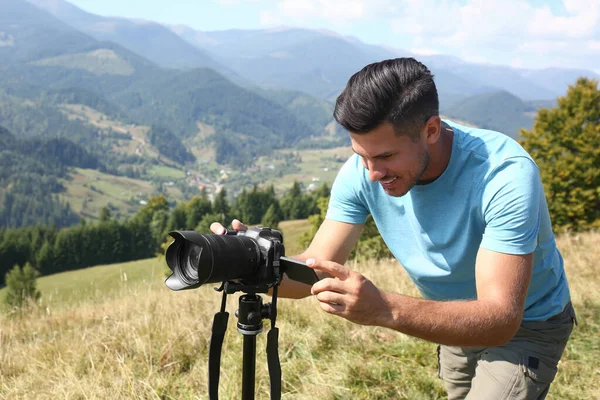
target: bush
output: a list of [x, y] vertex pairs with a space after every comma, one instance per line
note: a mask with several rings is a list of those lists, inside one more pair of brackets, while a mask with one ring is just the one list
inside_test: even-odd
[[39, 272], [27, 262], [23, 268], [17, 265], [5, 275], [5, 280], [7, 287], [7, 292], [4, 302], [11, 307], [16, 308], [20, 308], [24, 305], [33, 302], [37, 302], [41, 296], [40, 292], [36, 288], [36, 283]]

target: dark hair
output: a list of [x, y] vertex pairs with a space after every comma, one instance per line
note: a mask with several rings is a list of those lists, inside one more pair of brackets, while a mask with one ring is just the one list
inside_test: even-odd
[[398, 58], [379, 62], [368, 65], [351, 77], [344, 90], [337, 98], [334, 112], [334, 116], [337, 122], [350, 132], [359, 134], [369, 132], [381, 124], [387, 122], [393, 125], [397, 134], [408, 134], [414, 137], [430, 117], [439, 115], [439, 103], [437, 91], [432, 74], [426, 66], [412, 58]]

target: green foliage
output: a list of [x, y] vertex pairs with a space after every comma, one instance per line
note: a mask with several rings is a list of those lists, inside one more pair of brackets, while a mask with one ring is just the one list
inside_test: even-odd
[[67, 167], [97, 168], [103, 169], [97, 158], [92, 155], [80, 146], [64, 138], [37, 139], [21, 140], [17, 139], [7, 130], [0, 127], [0, 189], [0, 207], [0, 226], [9, 227], [31, 226], [39, 224], [52, 225], [60, 227], [67, 226], [77, 222], [78, 218], [73, 212], [68, 204], [62, 203], [56, 195], [65, 189], [60, 180], [67, 178]]
[[277, 229], [281, 220], [281, 210], [278, 202], [271, 204], [267, 210], [261, 221], [261, 225], [267, 227], [274, 228], [272, 229]]
[[329, 196], [325, 197], [321, 197], [317, 199], [317, 205], [319, 212], [308, 217], [308, 219], [310, 226], [310, 230], [304, 233], [301, 238], [300, 241], [303, 247], [303, 248], [307, 248], [316, 234], [319, 228], [325, 219], [326, 214], [329, 200]]
[[169, 206], [168, 201], [164, 195], [159, 195], [153, 197], [149, 199], [145, 205], [141, 208], [135, 216], [134, 219], [138, 220], [142, 225], [149, 225], [153, 218], [154, 214], [160, 210], [169, 211]]
[[106, 206], [102, 208], [100, 212], [99, 219], [100, 222], [106, 222], [110, 220], [111, 218], [111, 216], [110, 209]]
[[364, 261], [372, 259], [380, 260], [381, 259], [393, 258], [393, 256], [382, 238], [372, 217], [370, 214], [365, 222], [364, 229], [356, 246], [350, 254], [350, 258]]
[[246, 224], [253, 225], [260, 223], [263, 217], [271, 205], [278, 203], [273, 186], [269, 186], [266, 190], [260, 190], [256, 184], [251, 191], [247, 192], [245, 188], [242, 191], [238, 196], [232, 209], [231, 214]]
[[553, 226], [557, 230], [565, 230], [580, 231], [600, 226], [600, 92], [597, 81], [581, 78], [570, 87], [565, 97], [558, 98], [558, 108], [540, 110], [532, 131], [522, 130], [522, 145], [532, 156], [539, 167]]
[[37, 302], [41, 296], [40, 292], [36, 289], [36, 280], [40, 273], [27, 262], [22, 269], [19, 265], [15, 265], [12, 270], [6, 273], [5, 280], [7, 287], [6, 295], [4, 300], [6, 304], [12, 307], [20, 308], [29, 302]]
[[192, 227], [187, 225], [188, 217], [186, 204], [180, 202], [172, 211], [169, 220], [168, 224], [169, 230], [185, 230], [192, 229]]
[[186, 205], [186, 211], [187, 215], [186, 226], [191, 229], [197, 226], [205, 215], [212, 213], [212, 205], [210, 201], [207, 196], [205, 191], [203, 191], [200, 196], [194, 196]]
[[217, 193], [213, 203], [213, 208], [212, 206], [213, 213], [219, 217], [214, 221], [219, 221], [227, 225], [230, 218], [230, 207], [227, 198], [227, 192], [225, 188], [223, 188]]
[[182, 164], [195, 162], [195, 158], [186, 148], [181, 141], [181, 138], [173, 134], [170, 130], [163, 127], [153, 126], [148, 133], [148, 136], [152, 145], [164, 156], [169, 158], [174, 161]]
[[310, 196], [304, 196], [302, 185], [295, 180], [292, 186], [283, 197], [281, 201], [281, 207], [284, 219], [287, 220], [302, 219], [307, 217], [315, 212], [314, 208], [315, 204], [314, 199]]

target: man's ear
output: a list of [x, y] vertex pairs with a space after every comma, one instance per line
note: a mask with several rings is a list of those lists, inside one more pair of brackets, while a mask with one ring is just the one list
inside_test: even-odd
[[441, 132], [441, 120], [439, 116], [431, 116], [425, 124], [423, 133], [428, 144], [432, 144], [436, 143], [439, 139]]

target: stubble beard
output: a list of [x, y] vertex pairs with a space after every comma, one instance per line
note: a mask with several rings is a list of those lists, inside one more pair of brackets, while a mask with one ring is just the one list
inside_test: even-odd
[[386, 190], [387, 194], [393, 197], [401, 197], [407, 194], [421, 179], [421, 178], [427, 169], [429, 165], [430, 157], [428, 151], [423, 151], [419, 157], [419, 168], [417, 173], [411, 176], [408, 185], [406, 185], [404, 190], [400, 193], [391, 193]]

